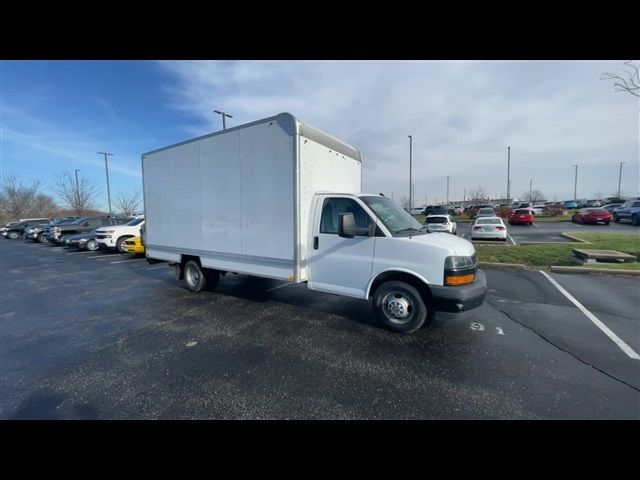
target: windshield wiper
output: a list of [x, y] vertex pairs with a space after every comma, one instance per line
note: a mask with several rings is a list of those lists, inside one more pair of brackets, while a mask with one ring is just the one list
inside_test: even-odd
[[402, 229], [394, 232], [396, 233], [396, 234], [410, 231], [423, 232], [425, 231], [426, 227], [421, 227], [420, 229], [412, 228], [414, 227], [410, 227], [408, 228]]

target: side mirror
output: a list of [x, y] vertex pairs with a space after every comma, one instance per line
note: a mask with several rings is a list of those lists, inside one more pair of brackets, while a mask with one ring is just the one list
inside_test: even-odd
[[358, 235], [363, 235], [372, 236], [372, 229], [368, 227], [356, 227], [355, 219], [353, 213], [348, 212], [346, 213], [340, 213], [340, 218], [338, 232], [338, 236], [345, 238], [351, 238]]

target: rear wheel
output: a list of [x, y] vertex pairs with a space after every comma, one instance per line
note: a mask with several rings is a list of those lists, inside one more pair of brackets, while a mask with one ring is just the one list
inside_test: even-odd
[[7, 234], [7, 238], [11, 239], [13, 240], [18, 238], [19, 234], [17, 232], [13, 231], [12, 231]]
[[399, 281], [390, 281], [383, 284], [376, 290], [373, 300], [373, 307], [379, 321], [388, 329], [397, 333], [409, 333], [414, 332], [433, 319], [435, 313], [431, 307], [426, 304], [417, 289], [406, 283]]
[[632, 217], [632, 222], [634, 226], [640, 226], [640, 215], [634, 214]]
[[192, 260], [188, 260], [185, 264], [183, 269], [185, 282], [189, 289], [195, 292], [199, 292], [205, 288], [206, 282], [206, 278], [200, 266], [197, 261]]
[[92, 239], [87, 242], [85, 246], [86, 250], [92, 251], [96, 251], [100, 248], [99, 247], [96, 241]]

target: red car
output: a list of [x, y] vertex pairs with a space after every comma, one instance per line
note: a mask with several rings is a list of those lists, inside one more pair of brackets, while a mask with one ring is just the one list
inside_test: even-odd
[[525, 224], [532, 225], [534, 221], [534, 217], [530, 209], [515, 209], [509, 218], [509, 224], [513, 225], [516, 224]]
[[572, 222], [577, 223], [590, 223], [592, 224], [603, 223], [608, 226], [612, 219], [612, 214], [604, 208], [584, 208], [575, 213], [572, 217]]

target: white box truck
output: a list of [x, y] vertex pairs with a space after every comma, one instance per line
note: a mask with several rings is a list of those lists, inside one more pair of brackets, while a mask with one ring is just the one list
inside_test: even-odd
[[396, 332], [411, 333], [430, 321], [436, 310], [458, 312], [481, 306], [486, 294], [486, 279], [478, 266], [474, 247], [470, 242], [444, 233], [428, 233], [422, 225], [390, 199], [378, 194], [361, 193], [361, 154], [357, 149], [299, 120], [289, 113], [281, 114], [142, 154], [144, 204], [146, 219], [145, 248], [148, 261], [168, 261], [175, 266], [177, 275], [193, 292], [215, 287], [222, 274], [235, 273], [306, 283], [310, 289], [364, 299], [372, 299], [374, 311], [383, 325]]

